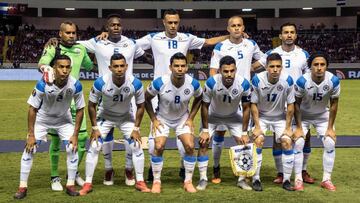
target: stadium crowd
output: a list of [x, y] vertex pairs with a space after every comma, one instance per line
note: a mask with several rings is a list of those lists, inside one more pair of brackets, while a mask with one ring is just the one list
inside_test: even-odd
[[[297, 43], [311, 54], [315, 50], [322, 51], [328, 54], [331, 62], [336, 63], [360, 63], [360, 33], [354, 30], [348, 31], [336, 30], [320, 30], [316, 31], [312, 30], [300, 30]], [[11, 47], [6, 54], [6, 59], [16, 65], [20, 63], [35, 63], [39, 60], [45, 42], [50, 38], [58, 35], [58, 31], [52, 30], [36, 30], [31, 25], [29, 29], [20, 29], [15, 38], [14, 44]], [[248, 33], [250, 37], [258, 43], [260, 49], [265, 52], [271, 49], [274, 39], [278, 36], [278, 32], [273, 30], [260, 30], [256, 33]], [[223, 32], [217, 31], [196, 31], [196, 28], [192, 27], [182, 27], [179, 29], [183, 32], [188, 32], [200, 37], [209, 38], [215, 36], [223, 35], [227, 33], [225, 30]], [[193, 51], [194, 55], [195, 55], [194, 62], [199, 63], [209, 63], [209, 61], [213, 47], [208, 47], [199, 51]], [[89, 26], [86, 30], [79, 30], [79, 39], [89, 39], [99, 34], [100, 32]], [[148, 31], [130, 30], [124, 30], [123, 35], [136, 39], [140, 38], [148, 33]], [[1, 38], [1, 48], [4, 44], [4, 38]]]

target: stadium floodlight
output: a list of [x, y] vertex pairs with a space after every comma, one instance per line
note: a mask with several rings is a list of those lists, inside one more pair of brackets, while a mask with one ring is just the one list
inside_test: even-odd
[[308, 7], [306, 7], [301, 9], [305, 10], [312, 10], [314, 8]]
[[74, 11], [76, 9], [74, 8], [65, 8], [65, 10], [70, 11]]
[[189, 12], [193, 11], [193, 9], [183, 9], [183, 11]]
[[253, 10], [250, 8], [243, 8], [242, 11], [245, 12], [249, 12]]
[[135, 11], [135, 9], [125, 9], [125, 11]]

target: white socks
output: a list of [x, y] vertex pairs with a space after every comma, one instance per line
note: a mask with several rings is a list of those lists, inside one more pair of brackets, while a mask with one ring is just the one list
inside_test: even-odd
[[203, 155], [205, 156], [199, 156], [197, 157], [198, 165], [200, 176], [200, 180], [204, 180], [208, 181], [207, 174], [208, 161], [209, 159], [208, 155]]
[[194, 156], [185, 155], [184, 159], [185, 175], [185, 181], [183, 182], [192, 181], [192, 178], [196, 162], [196, 157]]
[[331, 174], [333, 169], [335, 157], [335, 143], [333, 139], [329, 137], [324, 137], [323, 136], [322, 141], [324, 145], [323, 160], [323, 166], [324, 172], [323, 177], [323, 181], [330, 180], [331, 180]]
[[253, 183], [255, 180], [259, 180], [260, 182], [260, 173], [262, 162], [262, 148], [256, 148], [257, 156], [257, 166], [255, 174], [253, 177]]
[[294, 148], [294, 164], [295, 180], [299, 180], [302, 181], [302, 172], [303, 166], [302, 168], [304, 156], [303, 154], [303, 150], [305, 142], [304, 138], [302, 136], [295, 141]]
[[214, 163], [214, 167], [218, 167], [220, 164], [220, 159], [222, 150], [224, 143], [224, 137], [215, 134], [213, 137], [212, 148]]
[[163, 166], [163, 157], [161, 156], [152, 156], [151, 159], [151, 164], [154, 178], [154, 182], [161, 182], [160, 177], [161, 179], [161, 173]]
[[292, 149], [288, 150], [283, 150], [282, 159], [283, 167], [283, 171], [284, 177], [283, 182], [287, 181], [286, 180], [290, 181], [290, 178], [291, 176], [294, 163], [294, 153]]

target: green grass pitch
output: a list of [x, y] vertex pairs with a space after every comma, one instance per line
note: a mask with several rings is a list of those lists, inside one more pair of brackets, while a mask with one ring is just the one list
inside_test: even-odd
[[[177, 150], [164, 151], [164, 167], [162, 175], [163, 191], [160, 195], [148, 194], [141, 194], [131, 187], [125, 186], [123, 173], [124, 167], [124, 152], [114, 152], [114, 166], [116, 171], [115, 186], [102, 186], [103, 168], [103, 158], [99, 158], [99, 162], [94, 179], [94, 192], [84, 197], [70, 198], [63, 192], [52, 192], [50, 188], [50, 174], [48, 153], [40, 153], [36, 154], [32, 171], [30, 175], [28, 196], [24, 201], [29, 202], [142, 202], [201, 202], [281, 202], [360, 202], [359, 190], [360, 174], [357, 170], [360, 165], [357, 160], [360, 155], [360, 149], [337, 149], [334, 171], [332, 178], [337, 187], [337, 191], [333, 193], [321, 189], [319, 185], [322, 177], [322, 149], [314, 149], [310, 161], [308, 169], [317, 180], [314, 185], [305, 185], [305, 192], [286, 192], [278, 185], [272, 183], [275, 171], [271, 150], [267, 149], [264, 152], [263, 164], [261, 175], [264, 191], [260, 193], [252, 191], [243, 191], [235, 186], [236, 179], [232, 174], [229, 162], [228, 151], [224, 149], [221, 162], [223, 183], [216, 185], [209, 183], [208, 190], [194, 194], [185, 193], [182, 189], [182, 185], [178, 177], [179, 157]], [[25, 140], [27, 129], [27, 114], [28, 106], [26, 102], [35, 84], [35, 81], [0, 81], [2, 89], [0, 93], [0, 122], [0, 140]], [[338, 135], [359, 135], [360, 124], [358, 121], [360, 116], [357, 101], [360, 95], [360, 80], [342, 80], [341, 84], [342, 91], [340, 99], [340, 104], [336, 121], [336, 131]], [[0, 171], [1, 175], [0, 184], [0, 202], [9, 202], [14, 201], [12, 197], [18, 187], [21, 153], [1, 153], [0, 158]], [[61, 153], [60, 172], [64, 184], [66, 171], [65, 154]], [[145, 115], [141, 128], [143, 136], [149, 133], [149, 117]], [[86, 99], [92, 84], [92, 81], [82, 81]], [[210, 160], [208, 172], [208, 177], [212, 178], [212, 159], [210, 154]], [[194, 177], [194, 182], [196, 185], [199, 178], [197, 167]], [[146, 152], [145, 176], [147, 175], [148, 157]], [[80, 171], [84, 175], [84, 162], [80, 167]], [[199, 126], [199, 115], [196, 120], [196, 126]], [[144, 82], [145, 87], [149, 82]]]

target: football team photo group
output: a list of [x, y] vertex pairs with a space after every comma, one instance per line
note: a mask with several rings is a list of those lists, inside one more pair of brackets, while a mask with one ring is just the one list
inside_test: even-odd
[[[226, 137], [231, 136], [232, 146], [229, 150], [231, 170], [234, 175], [233, 187], [252, 193], [267, 191], [267, 185], [278, 185], [277, 193], [299, 193], [306, 194], [309, 184], [315, 184], [318, 189], [329, 193], [337, 191], [337, 179], [331, 179], [334, 167], [336, 136], [335, 125], [341, 88], [340, 79], [328, 70], [329, 62], [328, 54], [320, 51], [307, 52], [297, 44], [298, 28], [295, 21], [281, 24], [278, 34], [281, 44], [270, 50], [260, 50], [258, 45], [245, 31], [246, 26], [242, 17], [236, 15], [227, 19], [226, 35], [205, 38], [180, 31], [180, 15], [177, 10], [168, 9], [162, 15], [163, 31], [150, 33], [138, 39], [134, 36], [124, 36], [121, 16], [113, 13], [107, 17], [104, 26], [106, 31], [88, 40], [77, 40], [78, 25], [71, 21], [64, 21], [59, 26], [58, 35], [48, 39], [37, 66], [43, 77], [38, 79], [28, 97], [26, 144], [20, 160], [20, 181], [18, 187], [14, 186], [14, 199], [22, 199], [33, 192], [31, 172], [36, 166], [37, 148], [46, 142], [50, 142], [47, 171], [41, 173], [52, 181], [48, 185], [50, 191], [63, 191], [70, 196], [85, 196], [97, 193], [98, 183], [96, 174], [104, 171], [102, 184], [110, 188], [114, 183], [114, 177], [123, 175], [125, 182], [120, 183], [134, 188], [134, 193], [163, 193], [167, 188], [166, 169], [165, 165], [168, 160], [164, 158], [167, 143], [174, 133], [178, 151], [176, 163], [171, 166], [180, 176], [179, 186], [184, 193], [200, 193], [207, 190], [210, 185], [225, 184], [224, 174], [229, 168], [220, 164], [222, 159], [229, 155], [224, 153]], [[210, 46], [213, 54], [206, 56], [210, 62], [209, 73], [205, 82], [200, 82], [190, 74], [188, 51], [201, 49]], [[321, 141], [323, 148], [322, 157], [315, 157], [322, 165], [318, 170], [323, 175], [315, 179], [307, 169], [311, 152], [310, 136]], [[270, 139], [272, 143], [272, 158], [266, 155], [275, 171], [271, 181], [262, 179], [263, 150], [265, 139]], [[135, 59], [152, 66], [153, 79], [149, 84], [133, 76]], [[92, 84], [90, 93], [84, 92], [80, 74], [81, 68], [98, 73], [99, 77]], [[114, 141], [120, 138], [123, 142], [125, 157], [121, 163], [113, 163]], [[66, 179], [61, 180], [59, 173], [60, 155], [66, 155]], [[115, 173], [114, 165], [124, 165], [124, 171]], [[145, 122], [150, 128], [148, 134], [140, 131]], [[114, 131], [119, 131], [123, 137], [115, 137]], [[65, 148], [64, 154], [60, 152], [62, 144]], [[98, 164], [99, 156], [105, 164]], [[150, 120], [142, 119], [147, 114]], [[197, 115], [201, 122], [195, 122]], [[79, 174], [80, 167], [85, 171]], [[87, 54], [94, 54], [94, 59]]]

